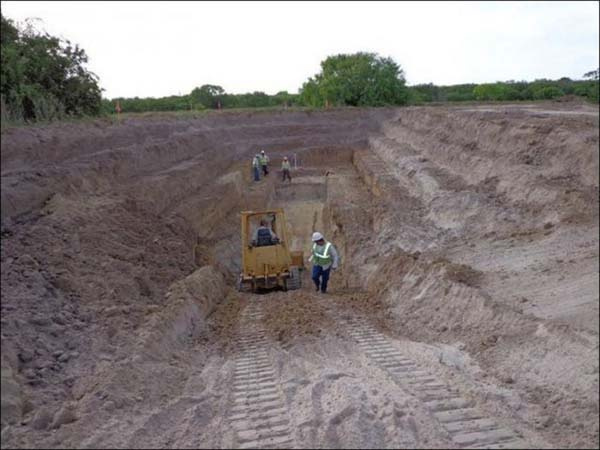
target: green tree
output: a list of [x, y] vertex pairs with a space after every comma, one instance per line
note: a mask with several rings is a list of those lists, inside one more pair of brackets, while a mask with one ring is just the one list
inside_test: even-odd
[[225, 93], [224, 89], [221, 86], [215, 85], [206, 84], [196, 88], [190, 93], [190, 97], [193, 103], [200, 103], [203, 107], [217, 109], [219, 102], [223, 103], [223, 97]]
[[323, 106], [323, 101], [319, 93], [317, 82], [311, 77], [305, 82], [300, 90], [300, 101], [303, 105], [312, 106]]
[[60, 39], [36, 30], [31, 21], [26, 22], [26, 27], [18, 27], [10, 20], [1, 15], [1, 52], [0, 89], [5, 117], [29, 120], [53, 119], [68, 115], [97, 115], [101, 108], [101, 90], [96, 76], [85, 68], [88, 58], [83, 49], [67, 40]]
[[274, 99], [277, 103], [277, 104], [285, 106], [291, 106], [294, 100], [294, 96], [289, 94], [287, 91], [281, 91], [276, 94]]
[[354, 54], [341, 54], [329, 57], [321, 63], [321, 72], [308, 80], [303, 86], [301, 96], [307, 103], [314, 106], [321, 105], [326, 101], [334, 105], [368, 106], [398, 105], [407, 103], [408, 97], [408, 90], [405, 85], [405, 80], [403, 72], [399, 65], [390, 58], [381, 57], [374, 53], [359, 52]]
[[594, 80], [599, 80], [599, 73], [600, 69], [598, 68], [595, 70], [593, 70], [588, 72], [583, 75], [584, 78], [588, 78]]

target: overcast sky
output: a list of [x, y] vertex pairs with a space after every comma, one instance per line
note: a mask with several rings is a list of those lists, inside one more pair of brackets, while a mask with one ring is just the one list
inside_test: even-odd
[[504, 80], [529, 80], [567, 76], [576, 79], [599, 65], [599, 2], [240, 2], [51, 2], [1, 1], [2, 15], [17, 21], [30, 17], [42, 19], [40, 26], [51, 34], [61, 36], [79, 44], [89, 56], [89, 69], [98, 75], [106, 97], [160, 96], [184, 94], [203, 84], [219, 84], [229, 93], [261, 91], [271, 94], [284, 90], [295, 93], [306, 79], [320, 71], [319, 63], [329, 55], [362, 51], [374, 52], [391, 57], [403, 67], [408, 85], [431, 82], [438, 84], [477, 83]]

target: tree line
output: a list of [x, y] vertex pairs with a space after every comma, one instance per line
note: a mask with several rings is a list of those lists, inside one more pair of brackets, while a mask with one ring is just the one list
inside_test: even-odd
[[259, 91], [243, 94], [227, 94], [222, 87], [214, 85], [203, 85], [192, 90], [190, 94], [185, 95], [154, 98], [126, 98], [120, 97], [109, 100], [104, 98], [102, 107], [105, 113], [115, 112], [117, 102], [122, 111], [127, 112], [172, 111], [183, 111], [187, 110], [196, 111], [210, 109], [235, 108], [253, 108], [287, 106], [298, 106], [298, 95], [282, 91], [274, 95], [270, 95]]
[[511, 80], [504, 82], [477, 84], [465, 84], [446, 86], [436, 86], [432, 84], [422, 84], [411, 87], [410, 103], [417, 104], [437, 102], [484, 101], [523, 101], [556, 99], [565, 96], [574, 96], [586, 98], [590, 101], [598, 103], [598, 69], [584, 74], [584, 80], [574, 80], [564, 77], [557, 80], [539, 79], [532, 82]]
[[431, 83], [407, 86], [403, 69], [391, 58], [368, 52], [332, 55], [321, 62], [319, 73], [309, 77], [296, 94], [281, 91], [272, 96], [260, 91], [242, 94], [227, 93], [221, 86], [205, 84], [195, 88], [188, 94], [155, 98], [122, 98], [103, 99], [96, 75], [84, 68], [88, 59], [84, 50], [68, 41], [37, 31], [30, 20], [22, 27], [1, 16], [1, 40], [0, 101], [2, 120], [25, 121], [53, 120], [71, 116], [94, 116], [114, 113], [118, 105], [122, 112], [176, 111], [241, 108], [286, 107], [385, 106], [415, 105], [439, 102], [549, 100], [567, 96], [578, 96], [599, 103], [598, 68], [582, 75], [581, 81], [564, 77], [558, 80], [512, 81], [478, 84], [463, 84], [447, 86], [437, 86]]
[[299, 107], [416, 105], [445, 102], [504, 101], [520, 101], [551, 100], [569, 96], [581, 97], [598, 104], [599, 98], [598, 79], [574, 80], [565, 77], [558, 80], [513, 81], [479, 84], [464, 84], [445, 86], [438, 86], [431, 83], [407, 86], [399, 82], [395, 87], [393, 78], [388, 87], [385, 83], [370, 85], [372, 78], [366, 77], [357, 81], [346, 74], [337, 72], [339, 85], [331, 81], [325, 82], [318, 77], [311, 77], [302, 87], [298, 94], [290, 94], [284, 91], [274, 95], [268, 95], [263, 92], [257, 92], [245, 94], [227, 94], [221, 86], [205, 85], [194, 89], [189, 95], [158, 98], [118, 98], [111, 101], [105, 100], [107, 112], [114, 111], [117, 100], [123, 110], [128, 112], [194, 110], [233, 108], [245, 108], [293, 106]]

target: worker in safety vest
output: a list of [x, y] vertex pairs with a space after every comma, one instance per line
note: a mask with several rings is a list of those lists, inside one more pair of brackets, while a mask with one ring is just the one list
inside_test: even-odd
[[269, 157], [266, 155], [264, 150], [262, 150], [260, 156], [260, 162], [262, 167], [263, 173], [265, 176], [268, 175], [268, 167]]
[[256, 154], [252, 161], [252, 166], [254, 178], [254, 181], [259, 181], [260, 179], [260, 155]]
[[291, 177], [290, 173], [291, 167], [287, 157], [284, 157], [283, 160], [281, 168], [282, 168], [283, 176], [283, 181], [286, 181], [286, 176], [291, 184]]
[[312, 254], [308, 261], [313, 261], [312, 279], [315, 284], [317, 293], [320, 289], [321, 293], [326, 293], [331, 269], [337, 270], [339, 260], [337, 252], [334, 246], [329, 242], [326, 241], [320, 232], [314, 232], [312, 236], [313, 245], [312, 248]]

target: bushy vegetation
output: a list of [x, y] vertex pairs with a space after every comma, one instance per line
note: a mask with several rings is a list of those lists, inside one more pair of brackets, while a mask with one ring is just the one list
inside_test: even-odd
[[502, 83], [484, 84], [479, 85], [474, 88], [473, 93], [476, 100], [508, 101], [521, 100], [544, 100], [555, 99], [567, 95], [573, 95], [587, 97], [591, 100], [597, 99], [594, 87], [597, 89], [597, 81], [589, 81], [583, 80], [575, 81], [568, 78], [562, 78], [558, 80], [549, 80], [543, 79], [528, 83], [511, 81]]
[[286, 106], [301, 106], [298, 100], [299, 96], [285, 91], [280, 92], [275, 95], [269, 95], [263, 92], [257, 92], [242, 94], [227, 94], [222, 87], [217, 85], [204, 85], [194, 89], [189, 95], [154, 98], [115, 98], [111, 100], [103, 100], [103, 111], [107, 113], [115, 113], [117, 101], [123, 112], [179, 111], [196, 111], [208, 109], [231, 108], [252, 108]]
[[36, 30], [31, 21], [20, 27], [10, 20], [0, 15], [1, 23], [1, 35], [0, 98], [2, 121], [33, 121], [59, 119], [69, 116], [98, 115], [101, 110], [101, 90], [96, 76], [85, 68], [88, 59], [83, 49], [64, 40]]
[[475, 101], [473, 90], [477, 85], [475, 84], [465, 84], [449, 86], [438, 86], [430, 83], [428, 84], [422, 84], [409, 87], [409, 103], [416, 104], [434, 102], [459, 101]]
[[116, 104], [118, 102], [122, 111], [129, 112], [165, 111], [178, 111], [191, 109], [189, 96], [170, 96], [158, 98], [116, 98], [112, 100], [103, 99], [102, 104], [102, 111], [105, 113], [114, 113]]
[[432, 84], [423, 84], [410, 87], [410, 103], [419, 104], [431, 102], [484, 101], [524, 101], [556, 99], [565, 96], [574, 96], [583, 97], [593, 102], [598, 102], [598, 80], [593, 78], [596, 70], [585, 74], [590, 80], [572, 80], [566, 77], [558, 80], [552, 80], [542, 79], [531, 82], [521, 81], [512, 81], [481, 84], [467, 84], [447, 86], [436, 86]]
[[225, 94], [222, 98], [223, 101], [222, 106], [228, 108], [242, 108], [263, 107], [286, 106], [300, 106], [299, 99], [297, 94], [290, 94], [286, 91], [281, 91], [274, 95], [269, 95], [263, 92], [258, 91], [253, 93], [241, 94]]

